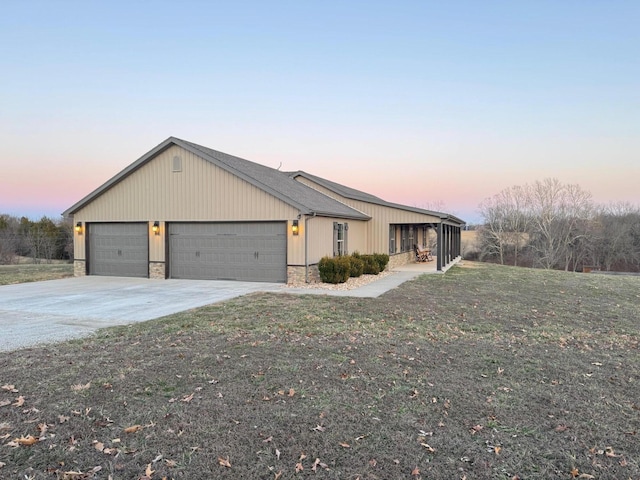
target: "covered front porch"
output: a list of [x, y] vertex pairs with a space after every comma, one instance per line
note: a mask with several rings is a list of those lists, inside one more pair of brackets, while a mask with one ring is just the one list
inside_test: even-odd
[[416, 246], [430, 250], [433, 260], [428, 262], [419, 262], [420, 264], [433, 265], [433, 269], [438, 272], [443, 272], [461, 259], [461, 224], [453, 221], [444, 221], [436, 223], [402, 224], [390, 224], [389, 246], [390, 264], [394, 269], [407, 264], [416, 263]]

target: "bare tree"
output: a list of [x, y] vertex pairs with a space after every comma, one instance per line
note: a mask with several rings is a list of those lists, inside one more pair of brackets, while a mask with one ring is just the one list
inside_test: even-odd
[[528, 227], [530, 222], [529, 205], [529, 187], [525, 185], [524, 187], [517, 186], [506, 189], [482, 202], [480, 206], [480, 212], [486, 222], [480, 231], [480, 240], [482, 248], [482, 255], [496, 256], [503, 265], [508, 255], [513, 255], [513, 264], [517, 265], [520, 251], [526, 242]]
[[584, 257], [583, 251], [578, 255], [577, 248], [583, 248], [583, 244], [587, 234], [587, 225], [593, 210], [593, 205], [590, 193], [581, 189], [580, 185], [564, 185], [557, 180], [548, 178], [542, 181], [536, 181], [531, 188], [530, 202], [531, 214], [531, 221], [529, 225], [529, 244], [535, 254], [536, 262], [544, 268], [561, 268], [568, 270], [573, 263], [575, 269], [575, 261], [578, 256]]

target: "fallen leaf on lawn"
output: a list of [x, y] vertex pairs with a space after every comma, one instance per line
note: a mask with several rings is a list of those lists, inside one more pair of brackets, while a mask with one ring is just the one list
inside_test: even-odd
[[81, 477], [86, 475], [81, 471], [67, 471], [62, 474], [64, 475], [63, 479], [67, 480], [71, 480], [75, 478], [76, 477]]
[[288, 396], [291, 397], [293, 397], [295, 394], [296, 393], [294, 389], [292, 388], [291, 387], [288, 393]]
[[495, 446], [494, 449], [495, 454], [498, 455], [500, 454], [501, 448], [500, 446]]
[[0, 468], [4, 467], [6, 464], [7, 463], [1, 462], [0, 463]]
[[295, 472], [298, 473], [304, 470], [302, 463], [298, 462], [295, 466]]
[[140, 425], [134, 425], [124, 429], [124, 432], [127, 433], [134, 433], [142, 429], [143, 427]]
[[6, 390], [12, 393], [18, 393], [18, 391], [15, 387], [14, 385], [13, 385], [6, 384], [1, 387], [4, 390]]
[[183, 397], [181, 401], [187, 403], [191, 402], [192, 398], [193, 400], [194, 394], [195, 392], [190, 395], [186, 396]]
[[276, 456], [279, 461], [281, 453], [278, 449], [277, 449], [275, 451]]
[[229, 468], [231, 468], [231, 464], [228, 456], [227, 459], [225, 459], [221, 457], [219, 457], [218, 460], [219, 464], [222, 466]]
[[152, 463], [155, 463], [161, 460], [162, 460], [163, 456], [164, 455], [160, 454], [156, 456], [152, 461]]
[[282, 470], [281, 470], [277, 472], [274, 477], [274, 480], [279, 480], [282, 475]]
[[167, 459], [165, 459], [165, 461], [166, 465], [170, 468], [176, 467], [177, 466], [177, 462], [173, 460]]
[[562, 424], [560, 425], [558, 425], [555, 429], [556, 432], [563, 432], [570, 428], [569, 426]]
[[418, 476], [420, 475], [420, 471], [418, 467], [416, 467], [412, 470], [411, 475], [414, 476]]
[[299, 458], [299, 461], [301, 461], [307, 458], [307, 456], [303, 453], [302, 452]]
[[73, 385], [71, 388], [72, 391], [81, 391], [90, 388], [91, 384], [90, 382], [82, 386], [81, 384]]
[[621, 455], [616, 455], [612, 447], [608, 446], [605, 449], [605, 455], [608, 457], [617, 457]]
[[435, 449], [428, 444], [426, 443], [420, 443], [420, 445], [426, 448], [429, 452], [434, 453], [435, 451]]
[[11, 401], [10, 400], [6, 400], [4, 401], [0, 401], [0, 407], [3, 407], [11, 404]]
[[15, 438], [14, 441], [20, 445], [26, 446], [30, 446], [38, 442], [39, 440], [38, 438], [31, 436], [33, 435], [28, 435], [25, 437]]
[[274, 439], [272, 438], [274, 437], [270, 436], [262, 441], [264, 442], [262, 443], [268, 443], [272, 441]]
[[580, 474], [578, 478], [583, 478], [588, 480], [591, 479], [595, 479], [595, 476], [589, 474], [583, 473], [584, 474]]
[[102, 442], [94, 441], [94, 448], [99, 451], [101, 452], [104, 451], [105, 447], [103, 443]]
[[316, 458], [312, 466], [311, 470], [316, 473], [317, 467], [320, 463], [320, 459], [318, 458]]
[[316, 427], [312, 429], [312, 430], [320, 432], [324, 432], [325, 431], [325, 427], [320, 426], [322, 425], [317, 425]]
[[574, 467], [570, 472], [572, 478], [576, 478], [579, 474], [579, 470], [578, 469]]
[[479, 432], [483, 429], [483, 426], [481, 425], [474, 425], [470, 430], [470, 431], [472, 435]]
[[371, 467], [375, 467], [377, 464], [377, 460], [374, 458], [373, 458], [368, 462]]
[[23, 396], [19, 396], [16, 400], [15, 403], [12, 404], [12, 406], [21, 407], [24, 403], [25, 402], [25, 398]]
[[145, 471], [145, 475], [149, 477], [151, 477], [155, 471], [151, 469], [151, 464], [148, 464]]
[[344, 442], [341, 442], [338, 444], [344, 448], [350, 448], [350, 445], [348, 443]]

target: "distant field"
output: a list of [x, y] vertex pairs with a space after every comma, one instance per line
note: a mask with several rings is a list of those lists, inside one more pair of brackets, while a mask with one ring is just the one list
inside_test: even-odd
[[0, 285], [50, 280], [69, 277], [73, 277], [73, 265], [68, 263], [40, 264], [28, 264], [23, 263], [16, 265], [0, 265]]

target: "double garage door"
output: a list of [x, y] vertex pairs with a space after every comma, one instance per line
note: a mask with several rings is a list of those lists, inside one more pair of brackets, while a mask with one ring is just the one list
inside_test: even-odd
[[[250, 223], [172, 223], [168, 225], [167, 251], [167, 267], [170, 278], [280, 282], [286, 282], [286, 222], [254, 222]], [[89, 274], [137, 277], [148, 277], [149, 267], [149, 236], [147, 223], [89, 223]]]
[[169, 225], [169, 276], [173, 278], [282, 282], [286, 282], [286, 224], [282, 222], [266, 222], [264, 223], [173, 223]]

